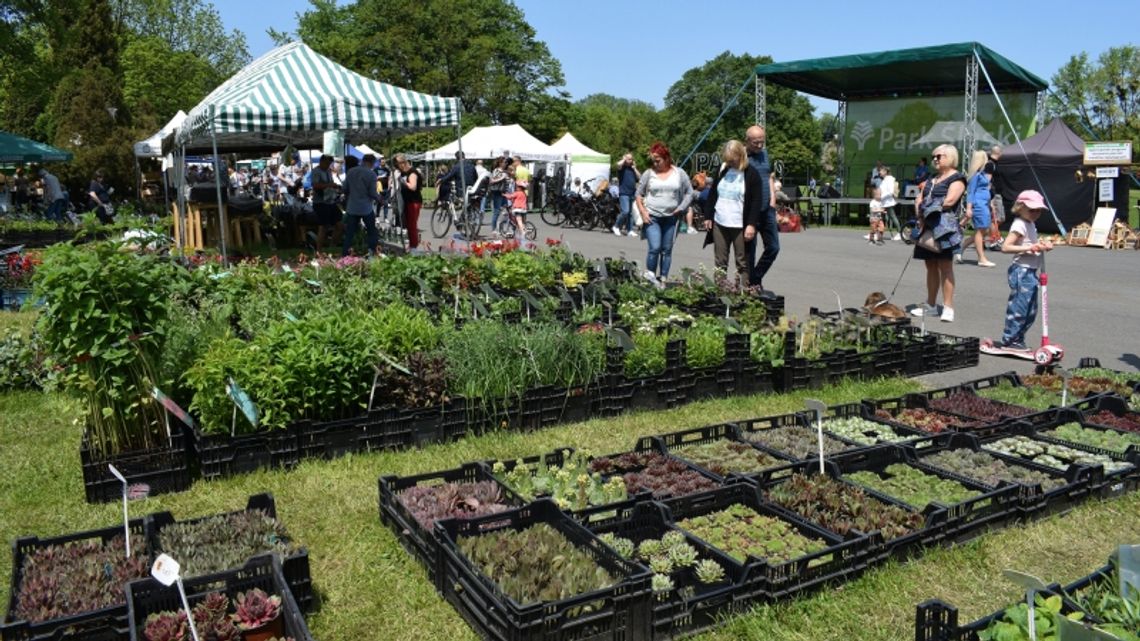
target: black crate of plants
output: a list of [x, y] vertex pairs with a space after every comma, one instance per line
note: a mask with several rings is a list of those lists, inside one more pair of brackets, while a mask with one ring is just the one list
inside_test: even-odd
[[192, 447], [201, 475], [204, 479], [223, 478], [255, 471], [260, 469], [291, 468], [300, 460], [299, 438], [296, 429], [289, 427], [246, 434], [206, 434], [199, 425], [192, 429]]
[[912, 461], [968, 478], [995, 488], [999, 487], [1002, 482], [1018, 484], [1018, 511], [1021, 518], [1037, 518], [1066, 511], [1089, 497], [1099, 477], [1095, 469], [1081, 465], [1074, 465], [1062, 471], [1025, 460], [983, 450], [977, 438], [972, 435], [959, 433], [945, 433], [930, 438], [922, 449], [912, 449], [909, 453]]
[[591, 529], [607, 545], [625, 559], [638, 562], [652, 572], [651, 585], [653, 592], [652, 639], [672, 639], [693, 634], [717, 625], [726, 616], [744, 611], [764, 596], [763, 592], [751, 593], [738, 587], [743, 581], [743, 567], [733, 562], [718, 550], [707, 546], [693, 537], [672, 527], [666, 510], [657, 502], [646, 502], [620, 509], [616, 518]]
[[508, 641], [544, 640], [569, 641], [580, 639], [626, 641], [651, 638], [652, 614], [651, 573], [634, 562], [624, 559], [584, 527], [565, 514], [550, 500], [539, 500], [516, 510], [464, 520], [452, 519], [436, 522], [435, 535], [440, 544], [436, 585], [446, 599], [483, 638]]
[[[748, 419], [735, 422], [738, 438], [759, 445], [767, 450], [793, 461], [814, 460], [819, 459], [819, 435], [816, 427], [814, 415], [799, 413]], [[836, 435], [825, 429], [823, 433], [823, 452], [825, 457], [843, 452], [870, 446], [875, 443], [860, 443], [851, 439]]]
[[272, 494], [263, 493], [249, 497], [245, 509], [179, 521], [169, 512], [160, 512], [148, 516], [146, 524], [150, 547], [157, 553], [166, 553], [181, 563], [183, 576], [188, 577], [209, 574], [239, 567], [252, 557], [265, 553], [272, 553], [281, 557], [283, 572], [293, 597], [305, 613], [312, 608], [313, 599], [308, 550], [290, 539], [287, 531], [277, 517], [276, 504]]
[[1105, 426], [1136, 433], [1140, 433], [1140, 412], [1131, 411], [1128, 404], [1122, 399], [1112, 396], [1101, 396], [1087, 399], [1073, 407], [1082, 412], [1084, 421], [1088, 424]]
[[456, 469], [405, 477], [383, 476], [378, 479], [380, 520], [391, 529], [404, 548], [424, 566], [434, 585], [436, 565], [439, 553], [438, 543], [434, 537], [434, 525], [436, 521], [448, 518], [471, 518], [516, 508], [526, 503], [513, 492], [494, 479], [487, 467], [479, 463], [468, 463]]
[[937, 516], [886, 500], [843, 478], [836, 463], [824, 460], [822, 468], [818, 459], [814, 461], [803, 461], [791, 467], [784, 473], [758, 478], [758, 484], [764, 498], [785, 512], [845, 538], [868, 536], [872, 563], [894, 556], [903, 558], [937, 541], [942, 529]]
[[867, 493], [894, 504], [920, 512], [927, 517], [926, 529], [934, 535], [929, 542], [954, 543], [971, 539], [1018, 516], [1019, 485], [1007, 483], [995, 488], [944, 470], [913, 461], [910, 448], [896, 445], [885, 445], [833, 456], [832, 460], [845, 480], [863, 487]]
[[[742, 438], [737, 425], [733, 423], [725, 423], [679, 431], [640, 439], [637, 449], [644, 450], [652, 449], [686, 463], [703, 474], [723, 484], [745, 479], [754, 475], [790, 465], [795, 459], [756, 442]], [[773, 417], [776, 422], [781, 417]]]
[[1082, 461], [1089, 465], [1099, 460], [1104, 467], [1105, 481], [1101, 489], [1102, 496], [1114, 496], [1135, 488], [1140, 481], [1140, 434], [1110, 427], [1083, 423], [1083, 413], [1067, 408], [1057, 413], [1052, 423], [1033, 426], [1032, 430], [1022, 431], [1049, 446], [1057, 446], [1087, 452], [1089, 456], [1096, 457], [1096, 461]]
[[80, 446], [80, 455], [86, 501], [90, 503], [108, 502], [121, 499], [123, 489], [122, 484], [110, 471], [108, 465], [113, 465], [127, 480], [132, 490], [147, 496], [183, 491], [189, 488], [192, 482], [189, 466], [190, 453], [188, 437], [182, 423], [172, 419], [169, 423], [170, 432], [164, 447], [115, 453], [109, 456], [99, 455], [85, 431]]
[[512, 420], [513, 426], [518, 429], [527, 430], [539, 429], [562, 423], [569, 423], [582, 421], [588, 419], [593, 403], [595, 387], [592, 383], [568, 388], [546, 385], [527, 390], [520, 401], [515, 415]]
[[952, 431], [967, 432], [986, 436], [996, 433], [1003, 433], [1008, 429], [1005, 423], [998, 427], [954, 412], [932, 409], [928, 397], [916, 394], [908, 394], [898, 397], [863, 401], [866, 416], [890, 425], [900, 430], [904, 429], [925, 437]]
[[993, 431], [1001, 432], [1004, 426], [1020, 422], [1044, 422], [1052, 414], [1047, 411], [1043, 412], [979, 395], [973, 387], [965, 385], [944, 388], [920, 392], [912, 395], [925, 398], [929, 409], [956, 415], [976, 422], [980, 426], [972, 430], [982, 436], [987, 431], [980, 428], [989, 427]]
[[773, 380], [775, 392], [781, 393], [799, 390], [815, 390], [820, 389], [826, 384], [828, 373], [828, 363], [820, 359], [811, 360], [801, 357], [785, 358], [783, 364], [773, 368]]
[[746, 483], [736, 483], [716, 490], [670, 499], [662, 502], [667, 509], [672, 525], [708, 546], [718, 550], [742, 570], [739, 586], [747, 594], [763, 594], [765, 599], [776, 600], [835, 581], [841, 581], [857, 575], [867, 568], [877, 547], [878, 536], [856, 535], [846, 538], [802, 520], [764, 500], [756, 486]]
[[[829, 406], [822, 420], [822, 427], [826, 435], [864, 447], [893, 443], [902, 443], [923, 438], [929, 434], [916, 428], [876, 414], [872, 404], [862, 401]], [[815, 415], [805, 413], [805, 418], [809, 426], [815, 428]]]
[[[62, 641], [68, 639], [121, 639], [127, 635], [127, 607], [123, 587], [126, 583], [149, 575], [152, 557], [145, 530], [145, 520], [140, 518], [128, 521], [131, 554], [127, 556], [124, 526], [120, 525], [44, 539], [36, 537], [21, 537], [12, 543], [12, 570], [7, 613], [0, 628], [0, 638], [4, 641]], [[93, 576], [86, 570], [93, 566], [105, 569]]]
[[[278, 558], [270, 553], [250, 558], [242, 567], [182, 580], [186, 598], [192, 610], [199, 639], [232, 638], [257, 639], [288, 638], [298, 641], [314, 641], [301, 610], [291, 593]], [[154, 578], [130, 582], [126, 587], [126, 594], [131, 641], [144, 641], [155, 638], [184, 638], [189, 636], [187, 617], [177, 586], [165, 586]]]
[[1140, 372], [1115, 370], [1103, 367], [1098, 358], [1084, 357], [1079, 360], [1077, 367], [1072, 374], [1079, 376], [1095, 376], [1109, 379], [1113, 382], [1122, 384], [1131, 388], [1134, 394], [1140, 392]]
[[941, 372], [978, 366], [979, 361], [979, 337], [962, 337], [934, 332], [928, 332], [934, 339], [933, 363], [930, 371]]

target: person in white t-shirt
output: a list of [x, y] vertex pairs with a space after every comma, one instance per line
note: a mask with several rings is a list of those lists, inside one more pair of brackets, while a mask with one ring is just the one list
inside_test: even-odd
[[1037, 312], [1037, 293], [1039, 282], [1038, 272], [1042, 262], [1041, 254], [1052, 249], [1050, 241], [1038, 241], [1035, 222], [1048, 208], [1041, 194], [1033, 190], [1027, 190], [1020, 193], [1012, 210], [1017, 218], [1012, 222], [1010, 230], [1002, 245], [1002, 253], [1016, 254], [1008, 271], [1008, 281], [1011, 291], [1008, 301], [1002, 338], [999, 347], [1026, 350], [1025, 334], [1035, 321]]
[[875, 188], [869, 204], [869, 212], [870, 232], [868, 238], [869, 243], [879, 245], [883, 245], [884, 223], [884, 209], [881, 198], [881, 193], [880, 188]]
[[901, 242], [901, 227], [895, 211], [899, 187], [897, 182], [891, 174], [889, 166], [883, 165], [878, 169], [881, 180], [879, 188], [885, 226], [887, 231], [893, 230], [892, 240]]
[[749, 269], [745, 244], [755, 238], [758, 225], [767, 208], [767, 203], [763, 201], [764, 187], [760, 174], [748, 161], [747, 152], [743, 143], [737, 140], [729, 140], [722, 153], [723, 163], [711, 187], [705, 207], [705, 212], [713, 212], [712, 220], [706, 220], [706, 229], [711, 229], [716, 269], [727, 271], [730, 247], [735, 260], [736, 277], [742, 288], [749, 285]]

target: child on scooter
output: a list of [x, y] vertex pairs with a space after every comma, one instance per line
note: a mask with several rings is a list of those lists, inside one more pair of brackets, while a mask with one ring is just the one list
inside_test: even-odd
[[1001, 252], [1015, 255], [1007, 273], [1010, 290], [1001, 342], [994, 346], [1026, 351], [1025, 335], [1036, 319], [1037, 311], [1038, 271], [1041, 265], [1041, 253], [1052, 249], [1053, 245], [1048, 241], [1038, 241], [1035, 221], [1048, 209], [1041, 194], [1033, 189], [1020, 192], [1012, 211], [1016, 217], [1002, 245]]

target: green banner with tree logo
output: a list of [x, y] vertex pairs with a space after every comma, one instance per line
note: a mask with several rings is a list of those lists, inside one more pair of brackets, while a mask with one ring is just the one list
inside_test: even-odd
[[[931, 150], [940, 144], [951, 143], [959, 149], [961, 168], [966, 169], [969, 154], [962, 150], [964, 97], [960, 95], [848, 102], [846, 128], [844, 134], [846, 169], [843, 192], [847, 197], [863, 197], [870, 183], [870, 174], [877, 161], [883, 161], [902, 185], [913, 176], [920, 157], [929, 160]], [[1003, 146], [1016, 145], [1016, 140], [993, 95], [980, 95], [978, 101], [974, 148], [987, 150], [996, 143]], [[1034, 134], [1036, 119], [1036, 93], [1002, 95], [1002, 101], [1021, 138]]]

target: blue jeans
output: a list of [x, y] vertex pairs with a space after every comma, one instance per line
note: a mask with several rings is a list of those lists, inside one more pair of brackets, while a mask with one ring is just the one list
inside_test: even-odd
[[46, 212], [46, 218], [50, 220], [62, 222], [63, 218], [63, 214], [66, 210], [67, 200], [62, 198], [53, 201], [49, 206]]
[[370, 213], [366, 215], [349, 214], [346, 218], [345, 230], [342, 251], [342, 256], [347, 256], [353, 245], [355, 235], [361, 223], [363, 223], [368, 233], [367, 240], [370, 255], [376, 253], [378, 238], [378, 234], [376, 224], [376, 218], [374, 213]]
[[[769, 208], [763, 218], [758, 229], [758, 235], [751, 241], [746, 243], [745, 250], [747, 262], [752, 266], [749, 278], [749, 283], [754, 286], [759, 286], [774, 262], [780, 250], [778, 226], [776, 220], [776, 212], [774, 208]], [[763, 251], [758, 263], [756, 259], [757, 241], [763, 242]]]
[[643, 226], [643, 231], [648, 242], [648, 251], [646, 263], [647, 270], [656, 274], [660, 262], [660, 276], [663, 280], [668, 274], [671, 264], [671, 256], [677, 229], [677, 216], [657, 217], [653, 216], [649, 224]]
[[1013, 263], [1008, 269], [1008, 282], [1010, 290], [1002, 339], [1004, 344], [1025, 344], [1025, 334], [1035, 321], [1037, 313], [1037, 293], [1039, 281], [1036, 269], [1026, 267]]
[[490, 193], [492, 200], [492, 206], [493, 212], [491, 224], [491, 230], [493, 231], [497, 230], [498, 221], [501, 209], [506, 208], [508, 209], [508, 216], [509, 214], [509, 207], [505, 195], [500, 191], [494, 191]]
[[625, 195], [619, 195], [619, 215], [616, 221], [615, 226], [621, 231], [627, 233], [630, 231], [632, 224], [631, 209], [633, 196]]

